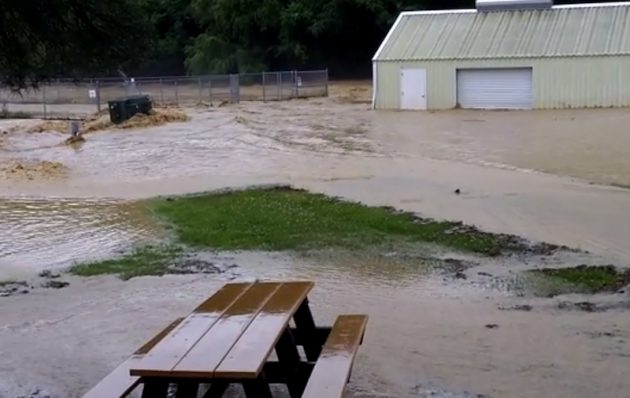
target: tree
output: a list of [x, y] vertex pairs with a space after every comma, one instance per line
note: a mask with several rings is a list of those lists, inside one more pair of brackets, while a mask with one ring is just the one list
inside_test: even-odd
[[0, 8], [0, 82], [15, 89], [36, 87], [39, 82], [56, 77], [79, 76], [112, 70], [130, 65], [142, 59], [148, 46], [147, 25], [136, 0], [1, 0]]
[[152, 43], [148, 62], [142, 64], [132, 70], [134, 74], [180, 75], [185, 73], [184, 61], [186, 56], [185, 49], [193, 40], [203, 32], [192, 15], [190, 7], [192, 0], [140, 0], [142, 11], [149, 24]]

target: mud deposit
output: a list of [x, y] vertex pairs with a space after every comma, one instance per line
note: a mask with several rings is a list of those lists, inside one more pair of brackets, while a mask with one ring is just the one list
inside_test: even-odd
[[0, 175], [6, 179], [22, 181], [58, 179], [67, 177], [68, 169], [62, 163], [49, 161], [36, 161], [22, 160], [20, 161], [12, 161], [7, 164], [0, 164]]

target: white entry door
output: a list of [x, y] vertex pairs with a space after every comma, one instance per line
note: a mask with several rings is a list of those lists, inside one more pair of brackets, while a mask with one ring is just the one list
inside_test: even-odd
[[426, 69], [401, 69], [400, 75], [401, 93], [401, 109], [408, 110], [427, 110], [426, 87]]
[[529, 109], [533, 108], [532, 73], [532, 68], [507, 68], [503, 69], [461, 69], [457, 71], [457, 102], [460, 107], [471, 109]]

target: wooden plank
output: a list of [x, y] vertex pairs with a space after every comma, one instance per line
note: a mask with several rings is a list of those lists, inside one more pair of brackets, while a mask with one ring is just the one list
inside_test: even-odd
[[210, 378], [214, 377], [214, 371], [235, 343], [272, 296], [281, 287], [283, 283], [256, 283], [225, 311], [208, 332], [203, 335], [199, 340], [181, 359], [172, 369], [172, 373], [175, 377], [188, 378], [196, 377], [201, 378]]
[[254, 378], [259, 374], [271, 351], [276, 344], [280, 336], [287, 326], [293, 314], [312, 288], [313, 282], [294, 282], [284, 284], [267, 303], [233, 347], [215, 371], [215, 378]]
[[368, 319], [367, 315], [342, 315], [337, 318], [330, 335], [312, 372], [302, 398], [341, 398], [348, 380], [352, 366], [358, 347], [361, 343]]
[[257, 377], [270, 354], [294, 313], [313, 287], [313, 282], [292, 282], [283, 284], [269, 300], [216, 369], [214, 378], [232, 378], [236, 379], [247, 378], [253, 379]]
[[183, 321], [182, 317], [173, 322], [141, 347], [130, 357], [121, 364], [110, 373], [82, 397], [85, 398], [105, 398], [122, 397], [128, 394], [136, 388], [140, 383], [140, 377], [130, 376], [129, 372], [132, 367], [139, 363], [143, 356], [161, 340], [179, 324]]
[[251, 289], [252, 284], [248, 283], [226, 284], [217, 292], [202, 304], [177, 327], [166, 336], [146, 355], [130, 369], [131, 376], [157, 377], [168, 376], [172, 370], [181, 359], [215, 323], [228, 308]]

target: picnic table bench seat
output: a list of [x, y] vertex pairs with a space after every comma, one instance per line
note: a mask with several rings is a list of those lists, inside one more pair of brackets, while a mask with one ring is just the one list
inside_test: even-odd
[[334, 325], [310, 376], [302, 398], [338, 398], [342, 397], [351, 372], [355, 356], [359, 346], [362, 342], [368, 319], [368, 315], [339, 315]]
[[129, 394], [141, 384], [141, 378], [129, 375], [130, 369], [134, 366], [159, 342], [169, 333], [182, 322], [184, 318], [178, 318], [147, 342], [90, 390], [82, 398], [120, 398], [125, 397]]
[[[362, 341], [367, 322], [367, 315], [339, 315], [332, 327], [317, 327], [310, 311], [307, 295], [313, 286], [313, 282], [256, 282], [227, 284], [201, 304], [187, 317], [174, 322], [148, 342], [87, 393], [83, 398], [123, 398], [142, 385], [142, 398], [165, 398], [170, 385], [176, 384], [176, 398], [196, 398], [202, 391], [204, 398], [221, 398], [231, 384], [241, 384], [248, 398], [272, 398], [270, 384], [285, 384], [291, 398], [341, 398], [349, 378], [356, 353]], [[275, 350], [277, 359], [271, 359], [271, 353]]]

